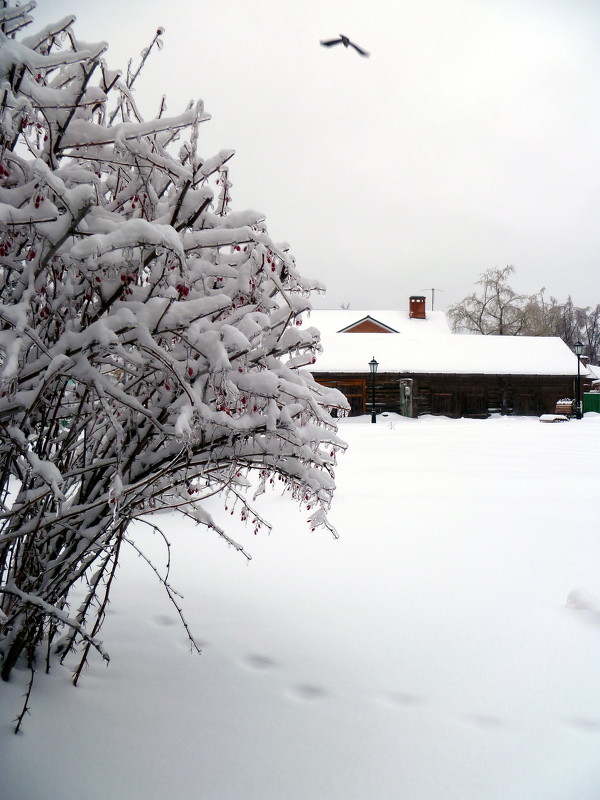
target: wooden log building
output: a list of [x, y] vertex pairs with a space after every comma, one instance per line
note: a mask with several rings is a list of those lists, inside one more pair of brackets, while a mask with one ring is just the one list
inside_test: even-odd
[[[412, 417], [429, 414], [457, 417], [487, 418], [492, 413], [526, 415], [554, 413], [557, 401], [576, 395], [577, 358], [563, 341], [556, 337], [484, 336], [452, 334], [443, 312], [426, 312], [425, 296], [412, 296], [407, 311], [385, 311], [369, 312], [348, 310], [313, 311], [307, 324], [320, 330], [323, 349], [311, 371], [318, 382], [338, 388], [347, 397], [353, 416], [371, 412], [373, 382], [368, 363], [374, 358], [379, 364], [374, 380], [376, 412], [389, 411]], [[586, 388], [587, 369], [581, 365], [582, 393]]]

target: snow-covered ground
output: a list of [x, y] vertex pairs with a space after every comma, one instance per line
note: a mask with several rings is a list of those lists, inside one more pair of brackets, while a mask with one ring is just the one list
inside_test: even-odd
[[[543, 424], [534, 418], [495, 418], [483, 421], [424, 418], [409, 421], [391, 415], [372, 426], [368, 417], [341, 421], [341, 432], [351, 446], [338, 467], [338, 490], [331, 517], [342, 538], [307, 530], [303, 514], [274, 492], [260, 506], [276, 527], [270, 536], [255, 536], [230, 516], [231, 531], [253, 552], [251, 564], [208, 532], [166, 516], [161, 519], [172, 543], [172, 584], [183, 592], [186, 616], [204, 651], [191, 656], [183, 631], [156, 578], [132, 551], [125, 555], [102, 638], [113, 659], [107, 670], [94, 658], [78, 688], [71, 688], [67, 669], [40, 676], [23, 736], [13, 736], [10, 723], [20, 708], [28, 674], [21, 672], [0, 689], [0, 794], [10, 800], [344, 800], [597, 800], [600, 794], [600, 414], [560, 424]], [[159, 561], [165, 553], [159, 537], [140, 524], [135, 536]]]

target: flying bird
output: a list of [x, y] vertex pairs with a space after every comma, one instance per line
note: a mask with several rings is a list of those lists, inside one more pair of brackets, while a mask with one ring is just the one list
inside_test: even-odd
[[352, 47], [361, 55], [366, 57], [370, 54], [349, 40], [347, 36], [340, 34], [340, 37], [337, 39], [329, 40], [325, 41], [321, 40], [321, 45], [328, 47], [339, 44], [343, 44], [345, 48]]

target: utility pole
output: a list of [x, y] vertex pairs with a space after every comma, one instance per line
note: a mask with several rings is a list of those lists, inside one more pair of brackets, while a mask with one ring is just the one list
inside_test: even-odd
[[430, 289], [419, 290], [422, 291], [431, 291], [432, 294], [431, 299], [431, 309], [433, 312], [434, 308], [434, 304], [435, 292], [437, 291], [441, 291], [443, 292], [444, 290], [434, 288], [430, 288]]

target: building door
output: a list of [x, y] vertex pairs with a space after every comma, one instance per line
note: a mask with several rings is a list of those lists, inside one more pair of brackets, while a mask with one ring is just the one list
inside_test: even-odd
[[471, 389], [467, 392], [461, 395], [461, 415], [467, 417], [478, 417], [482, 418], [489, 416], [487, 399], [484, 390]]
[[449, 392], [445, 393], [439, 392], [432, 392], [431, 397], [431, 414], [436, 415], [455, 416], [454, 409], [454, 395]]
[[539, 401], [537, 396], [532, 393], [520, 393], [515, 394], [513, 412], [516, 415], [537, 415], [539, 413]]

